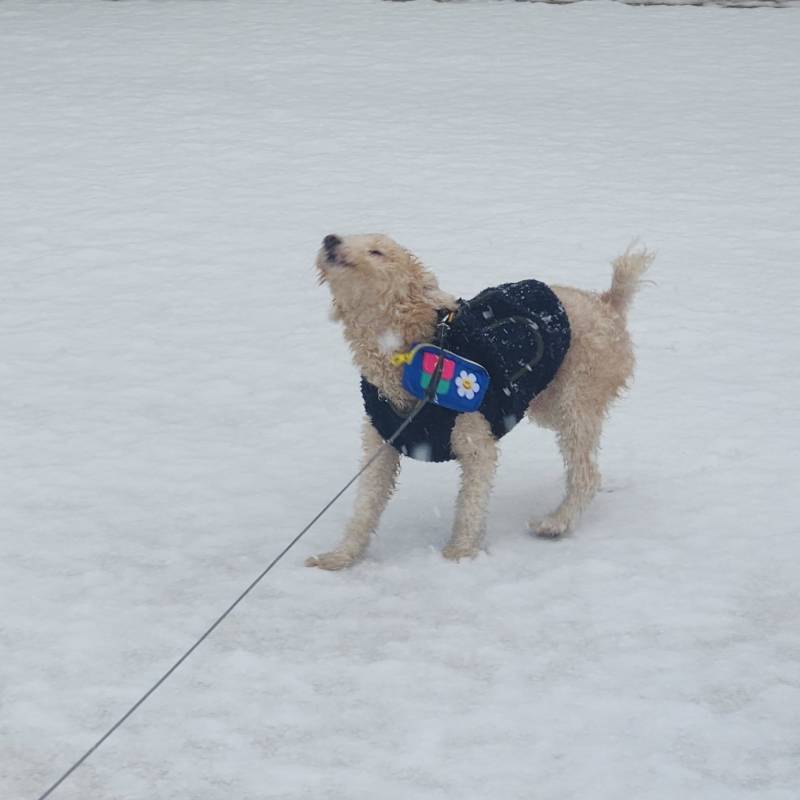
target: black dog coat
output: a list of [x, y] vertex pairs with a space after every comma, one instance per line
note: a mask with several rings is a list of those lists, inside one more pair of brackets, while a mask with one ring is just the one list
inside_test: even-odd
[[[491, 382], [479, 411], [488, 421], [495, 438], [500, 439], [521, 420], [533, 398], [548, 386], [558, 371], [570, 344], [570, 326], [566, 312], [558, 298], [548, 286], [536, 280], [527, 280], [486, 289], [470, 301], [460, 301], [457, 313], [441, 346], [465, 358], [479, 363], [489, 372]], [[441, 462], [455, 458], [449, 441], [458, 412], [428, 402], [392, 445], [401, 453], [420, 460]], [[377, 388], [362, 377], [361, 386], [365, 409], [378, 433], [387, 441], [405, 420], [379, 392]]]

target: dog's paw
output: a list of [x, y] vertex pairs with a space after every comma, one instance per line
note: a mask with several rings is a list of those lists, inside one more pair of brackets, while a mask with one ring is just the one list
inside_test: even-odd
[[451, 542], [445, 546], [442, 551], [442, 555], [449, 560], [458, 561], [463, 558], [473, 558], [477, 556], [479, 552], [479, 546], [465, 543], [455, 543]]
[[567, 533], [569, 529], [569, 522], [566, 520], [557, 516], [549, 516], [537, 523], [532, 521], [530, 528], [537, 537], [553, 539], [558, 538]]
[[332, 571], [344, 569], [352, 565], [356, 559], [348, 553], [341, 551], [333, 551], [316, 556], [312, 556], [306, 559], [305, 564], [308, 567], [315, 567]]

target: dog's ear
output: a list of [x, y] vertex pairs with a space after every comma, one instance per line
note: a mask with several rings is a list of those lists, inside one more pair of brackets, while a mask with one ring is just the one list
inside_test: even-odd
[[438, 309], [443, 308], [455, 308], [455, 298], [448, 293], [440, 289], [438, 282], [435, 276], [420, 264], [422, 271], [422, 284], [423, 294], [427, 302], [433, 307]]

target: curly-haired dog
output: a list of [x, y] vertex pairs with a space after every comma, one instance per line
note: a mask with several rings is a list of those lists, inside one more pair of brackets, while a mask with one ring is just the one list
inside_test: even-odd
[[[540, 521], [531, 521], [531, 527], [539, 536], [556, 537], [569, 530], [595, 494], [601, 480], [595, 457], [606, 411], [633, 374], [634, 357], [625, 317], [642, 275], [653, 260], [647, 250], [628, 251], [613, 262], [612, 287], [600, 294], [567, 287], [526, 282], [550, 303], [546, 313], [540, 312], [538, 319], [561, 318], [552, 332], [557, 362], [543, 384], [528, 393], [527, 416], [542, 426], [555, 430], [566, 467], [567, 494], [556, 510]], [[374, 404], [382, 403], [401, 420], [418, 402], [401, 385], [401, 368], [392, 364], [391, 355], [421, 342], [435, 342], [437, 325], [445, 313], [470, 307], [439, 288], [436, 278], [415, 256], [385, 235], [357, 235], [344, 237], [326, 236], [316, 262], [321, 282], [328, 284], [332, 294], [332, 319], [341, 322], [355, 362], [361, 372], [367, 413], [362, 433], [364, 458], [369, 458], [390, 434], [378, 431], [380, 409]], [[477, 555], [485, 530], [488, 502], [497, 462], [497, 425], [484, 404], [478, 412], [452, 413], [446, 431], [449, 457], [458, 458], [462, 475], [452, 535], [442, 554], [451, 560]], [[363, 554], [394, 489], [400, 466], [401, 447], [384, 447], [375, 462], [360, 478], [354, 512], [336, 550], [307, 559], [307, 565], [336, 570], [351, 565]], [[507, 284], [512, 290], [524, 284]]]

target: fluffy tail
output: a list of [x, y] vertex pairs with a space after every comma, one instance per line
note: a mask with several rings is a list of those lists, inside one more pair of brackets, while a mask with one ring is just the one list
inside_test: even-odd
[[640, 284], [640, 278], [650, 266], [656, 256], [645, 249], [635, 250], [629, 248], [623, 255], [619, 256], [612, 262], [613, 270], [612, 287], [601, 295], [602, 300], [609, 304], [621, 315], [625, 315]]

